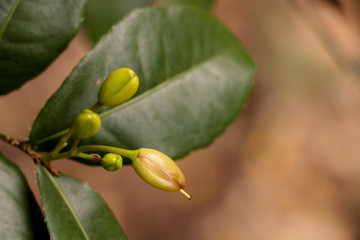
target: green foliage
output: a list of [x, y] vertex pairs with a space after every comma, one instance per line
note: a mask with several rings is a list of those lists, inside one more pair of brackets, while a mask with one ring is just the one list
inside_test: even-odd
[[84, 24], [86, 31], [91, 39], [96, 42], [105, 34], [110, 30], [112, 26], [133, 10], [138, 7], [144, 7], [150, 5], [152, 2], [152, 0], [100, 0], [89, 0], [85, 8], [84, 15], [85, 19]]
[[214, 2], [214, 0], [160, 0], [159, 2], [165, 3], [167, 4], [180, 5], [184, 5], [193, 6], [205, 9], [210, 9], [212, 6]]
[[29, 0], [25, 1], [17, 0], [1, 0], [0, 6], [0, 96], [20, 87], [24, 83], [38, 74], [42, 71], [64, 50], [79, 28], [82, 16], [82, 10], [86, 0]]
[[96, 191], [83, 182], [63, 174], [59, 177], [54, 177], [42, 166], [38, 166], [38, 182], [44, 208], [46, 222], [52, 239], [104, 239], [108, 240], [113, 239], [127, 239], [108, 206]]
[[[166, 190], [180, 190], [186, 197], [191, 198], [184, 190], [186, 177], [172, 160], [158, 151], [164, 152], [174, 159], [180, 158], [193, 150], [208, 144], [226, 128], [242, 109], [253, 84], [255, 63], [227, 28], [202, 8], [209, 9], [213, 0], [164, 0], [159, 2], [176, 6], [154, 7], [134, 11], [118, 24], [113, 27], [79, 63], [61, 86], [47, 102], [33, 124], [29, 142], [19, 142], [0, 133], [0, 139], [19, 148], [33, 158], [38, 164], [38, 182], [46, 223], [27, 183], [19, 168], [0, 153], [0, 214], [0, 239], [48, 239], [50, 234], [51, 239], [126, 239], [125, 234], [107, 205], [95, 191], [85, 183], [63, 174], [58, 177], [58, 172], [50, 165], [50, 161], [68, 157], [75, 157], [99, 165], [103, 160], [97, 152], [119, 154], [117, 158], [110, 154], [103, 164], [108, 170], [116, 170], [122, 166], [122, 156], [132, 160], [139, 175], [151, 184]], [[3, 0], [0, 4], [0, 95], [16, 89], [46, 68], [64, 49], [79, 28], [85, 0]], [[86, 15], [88, 28], [93, 28], [95, 38], [99, 38], [119, 18], [122, 8], [126, 13], [135, 6], [149, 4], [150, 0], [123, 1], [116, 8], [107, 1], [90, 1]], [[139, 87], [133, 99], [116, 106], [111, 106], [131, 97], [135, 90], [126, 99], [106, 90], [97, 100], [101, 82], [117, 68], [132, 68], [139, 77]], [[68, 145], [75, 131], [81, 138], [91, 136], [100, 126], [100, 119], [95, 123], [80, 118], [79, 124], [73, 125], [75, 119], [85, 108], [100, 114], [102, 128], [93, 136], [84, 140], [77, 138], [72, 145]], [[176, 187], [165, 187], [157, 181], [165, 180]], [[110, 16], [98, 24], [106, 26], [90, 26], [106, 15]], [[115, 95], [117, 101], [109, 104], [107, 97]], [[40, 156], [34, 150], [47, 152]], [[118, 83], [116, 79], [115, 83], [111, 81], [111, 89]], [[88, 123], [89, 128], [84, 130], [84, 122]], [[157, 150], [147, 150], [143, 148], [153, 148]]]
[[133, 69], [139, 77], [140, 85], [135, 98], [119, 106], [104, 109], [101, 114], [103, 126], [96, 135], [83, 142], [85, 144], [100, 144], [133, 149], [144, 147], [154, 148], [176, 159], [188, 154], [192, 150], [207, 145], [224, 130], [227, 125], [235, 118], [242, 108], [252, 85], [255, 70], [254, 63], [238, 42], [225, 27], [209, 14], [195, 8], [176, 7], [150, 8], [136, 11], [125, 19], [97, 44], [72, 72], [59, 89], [49, 100], [38, 116], [32, 128], [31, 140], [40, 150], [51, 150], [57, 142], [36, 143], [49, 136], [58, 133], [71, 126], [73, 120], [83, 109], [96, 103], [100, 86], [95, 84], [99, 79], [103, 79], [120, 66]]
[[39, 208], [24, 176], [18, 167], [1, 153], [0, 154], [0, 211], [1, 215], [0, 220], [0, 239], [45, 239], [49, 237]]
[[162, 5], [166, 4], [171, 5], [186, 5], [193, 6], [205, 9], [210, 9], [213, 4], [214, 0], [130, 0], [132, 1], [124, 0], [89, 0], [84, 12], [85, 20], [84, 24], [86, 31], [91, 39], [96, 42], [105, 34], [110, 30], [113, 25], [123, 18], [133, 10], [137, 8], [153, 5]]

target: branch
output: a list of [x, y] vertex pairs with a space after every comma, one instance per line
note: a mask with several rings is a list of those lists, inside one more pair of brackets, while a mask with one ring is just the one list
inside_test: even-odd
[[41, 160], [39, 155], [36, 151], [32, 150], [32, 147], [28, 143], [17, 140], [11, 137], [4, 134], [0, 133], [0, 140], [9, 144], [19, 149], [26, 154], [32, 158], [35, 164], [41, 163], [43, 165], [50, 171], [53, 175], [58, 176], [60, 175], [59, 171], [53, 167], [49, 164], [47, 164], [42, 161]]
[[11, 137], [4, 134], [0, 133], [0, 140], [1, 140], [19, 149], [25, 153], [32, 158], [35, 164], [39, 163], [40, 161], [39, 155], [37, 152], [33, 151], [30, 145], [21, 141], [15, 139]]

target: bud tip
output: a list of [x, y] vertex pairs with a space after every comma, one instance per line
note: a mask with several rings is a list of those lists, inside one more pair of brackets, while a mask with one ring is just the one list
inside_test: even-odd
[[190, 200], [191, 200], [192, 196], [185, 191], [185, 190], [181, 188], [179, 191], [184, 195]]

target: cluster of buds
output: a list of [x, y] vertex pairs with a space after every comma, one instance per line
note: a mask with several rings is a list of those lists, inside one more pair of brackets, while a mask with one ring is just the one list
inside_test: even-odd
[[[95, 111], [102, 106], [114, 106], [122, 103], [133, 97], [137, 90], [139, 85], [139, 78], [133, 70], [126, 68], [121, 68], [111, 73], [105, 80], [99, 91], [97, 103], [89, 109], [85, 109], [75, 120], [72, 126], [68, 131], [61, 139], [53, 151], [42, 156], [42, 160], [47, 163], [56, 159], [71, 157], [79, 157], [99, 161], [104, 169], [108, 171], [115, 171], [120, 169], [123, 164], [123, 157], [129, 158], [132, 162], [132, 166], [138, 175], [149, 184], [159, 189], [167, 191], [179, 191], [190, 199], [191, 197], [185, 190], [185, 178], [182, 172], [175, 162], [168, 156], [156, 150], [147, 148], [142, 148], [135, 150], [128, 150], [114, 147], [98, 145], [92, 145], [77, 147], [81, 139], [90, 137], [97, 133], [101, 126], [101, 120], [99, 116]], [[69, 152], [59, 153], [67, 144], [67, 142], [73, 133], [77, 136]], [[101, 152], [108, 152], [102, 158], [98, 155], [84, 153], [92, 151]]]

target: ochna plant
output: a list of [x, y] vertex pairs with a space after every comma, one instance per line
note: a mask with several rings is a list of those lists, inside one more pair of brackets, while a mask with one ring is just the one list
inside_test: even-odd
[[[104, 200], [87, 184], [57, 171], [52, 165], [53, 161], [75, 160], [85, 164], [98, 165], [108, 171], [127, 171], [131, 168], [122, 165], [130, 165], [143, 180], [154, 187], [167, 191], [179, 191], [190, 199], [190, 195], [185, 190], [185, 176], [174, 160], [181, 158], [193, 150], [207, 145], [232, 122], [243, 108], [252, 86], [255, 69], [254, 63], [235, 37], [217, 20], [199, 5], [208, 7], [211, 1], [192, 1], [185, 2], [186, 6], [177, 5], [177, 1], [167, 1], [173, 4], [134, 10], [103, 36], [73, 70], [60, 87], [46, 103], [34, 121], [27, 140], [18, 140], [0, 132], [0, 139], [26, 153], [37, 167], [37, 181], [42, 202], [39, 207], [20, 169], [4, 154], [0, 152], [0, 211], [2, 216], [0, 220], [0, 239], [126, 239], [125, 234]], [[77, 32], [82, 21], [85, 0], [3, 0], [0, 4], [0, 94], [4, 95], [16, 90], [43, 71], [66, 47]], [[0, 109], [2, 115], [6, 109]]]

